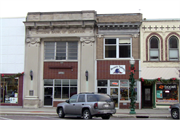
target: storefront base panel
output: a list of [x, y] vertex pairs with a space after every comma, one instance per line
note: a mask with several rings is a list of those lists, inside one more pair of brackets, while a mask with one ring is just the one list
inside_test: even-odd
[[40, 101], [38, 97], [27, 97], [22, 101], [24, 101], [23, 104], [23, 108], [39, 108], [40, 106]]
[[[120, 105], [119, 109], [130, 109], [130, 103], [119, 103], [119, 107]], [[137, 103], [135, 104], [136, 108], [134, 109], [141, 109], [139, 107], [139, 103]]]
[[53, 107], [57, 107], [58, 104], [66, 101], [53, 101]]

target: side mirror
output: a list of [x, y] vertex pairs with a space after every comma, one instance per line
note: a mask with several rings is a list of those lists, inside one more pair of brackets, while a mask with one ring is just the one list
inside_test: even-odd
[[67, 103], [69, 103], [69, 100], [66, 100]]

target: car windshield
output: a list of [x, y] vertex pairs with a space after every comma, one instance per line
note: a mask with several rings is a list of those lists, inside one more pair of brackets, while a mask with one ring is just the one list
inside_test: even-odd
[[97, 95], [87, 95], [87, 101], [90, 102], [95, 102], [102, 101], [111, 102], [112, 101], [110, 97], [111, 96], [105, 95], [101, 94], [103, 95], [99, 94]]

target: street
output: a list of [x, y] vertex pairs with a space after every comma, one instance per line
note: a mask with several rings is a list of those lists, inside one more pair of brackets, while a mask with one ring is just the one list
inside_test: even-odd
[[[22, 115], [1, 115], [0, 118], [0, 120], [63, 120], [76, 119], [80, 119], [84, 120], [81, 118], [72, 117], [68, 117], [61, 119], [57, 117], [59, 116], [38, 116]], [[118, 119], [125, 120], [172, 120], [172, 118], [123, 118], [111, 117], [110, 120], [120, 120]], [[93, 119], [101, 119], [100, 117], [96, 118], [95, 116]]]

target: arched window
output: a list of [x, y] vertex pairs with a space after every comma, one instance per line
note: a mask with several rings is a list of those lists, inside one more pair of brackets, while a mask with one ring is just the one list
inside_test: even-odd
[[172, 61], [178, 61], [179, 55], [178, 42], [178, 38], [175, 36], [171, 36], [169, 39], [169, 60]]
[[150, 48], [149, 53], [150, 51], [149, 55], [150, 53], [150, 59], [149, 57], [150, 61], [159, 61], [159, 39], [155, 36], [154, 36], [150, 38]]

